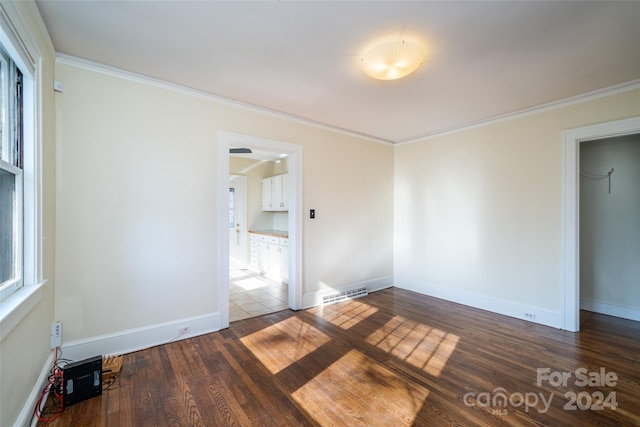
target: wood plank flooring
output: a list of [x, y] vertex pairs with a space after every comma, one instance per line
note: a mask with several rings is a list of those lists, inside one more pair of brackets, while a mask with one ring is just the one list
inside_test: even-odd
[[[580, 334], [570, 333], [392, 288], [349, 302], [297, 312], [285, 311], [232, 323], [226, 330], [125, 355], [119, 387], [92, 399], [67, 408], [59, 419], [45, 425], [53, 426], [409, 426], [483, 426], [506, 425], [529, 426], [640, 426], [640, 323], [597, 314], [585, 315]], [[538, 386], [537, 368], [549, 368]], [[598, 384], [603, 370], [609, 374], [609, 384]], [[582, 367], [591, 386], [581, 380]], [[570, 375], [562, 385], [562, 372]]]

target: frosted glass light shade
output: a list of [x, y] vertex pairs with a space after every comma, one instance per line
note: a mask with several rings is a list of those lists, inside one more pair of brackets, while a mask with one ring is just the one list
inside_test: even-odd
[[425, 53], [421, 46], [414, 43], [405, 41], [394, 41], [381, 44], [368, 51], [361, 59], [362, 67], [365, 72], [370, 76], [376, 79], [383, 80], [389, 80], [398, 79], [408, 75], [415, 71], [423, 62], [425, 57]]

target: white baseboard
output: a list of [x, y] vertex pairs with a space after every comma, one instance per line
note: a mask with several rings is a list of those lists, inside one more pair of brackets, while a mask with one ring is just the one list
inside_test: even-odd
[[408, 279], [396, 277], [396, 287], [435, 297], [456, 303], [536, 323], [556, 328], [561, 329], [563, 325], [563, 320], [562, 313], [550, 311], [510, 301], [474, 293], [457, 290], [453, 290], [427, 284], [422, 282], [418, 282]]
[[48, 381], [54, 360], [54, 353], [51, 352], [44, 365], [33, 388], [15, 422], [14, 426], [25, 427], [37, 425], [37, 419], [34, 414], [35, 407]]
[[[219, 312], [205, 315], [193, 317], [151, 326], [123, 331], [116, 333], [65, 343], [61, 346], [65, 359], [79, 361], [97, 355], [115, 355], [128, 353], [175, 341], [221, 330], [221, 322]], [[55, 354], [53, 350], [47, 359], [43, 368], [14, 425], [21, 427], [35, 426], [38, 422], [34, 414], [35, 407], [47, 383], [54, 360]], [[179, 335], [178, 330], [188, 326], [189, 332]]]
[[355, 289], [363, 287], [366, 287], [368, 292], [373, 292], [391, 287], [393, 287], [393, 276], [387, 276], [385, 277], [379, 278], [361, 282], [349, 284], [334, 288], [304, 294], [302, 303], [303, 309], [317, 306], [322, 303], [322, 298], [325, 296], [341, 292]]
[[[115, 333], [65, 343], [61, 346], [64, 358], [77, 361], [98, 355], [116, 355], [128, 353], [179, 340], [221, 330], [221, 317], [219, 313], [210, 314], [182, 319], [165, 323], [152, 325], [146, 327], [122, 331]], [[189, 328], [189, 332], [182, 334], [178, 333], [181, 328]]]
[[640, 309], [636, 308], [627, 307], [593, 301], [585, 299], [580, 299], [580, 308], [586, 310], [598, 313], [627, 319], [636, 321], [640, 321]]

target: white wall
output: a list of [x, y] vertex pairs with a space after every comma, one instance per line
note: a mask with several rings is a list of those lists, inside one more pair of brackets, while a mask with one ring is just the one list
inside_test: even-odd
[[529, 114], [398, 146], [395, 152], [395, 222], [394, 267], [397, 286], [510, 315], [561, 327], [562, 290], [562, 132], [566, 129], [640, 115], [640, 90], [635, 89]]
[[[393, 147], [345, 134], [216, 101], [210, 97], [202, 96], [67, 59], [57, 61], [56, 78], [66, 86], [56, 103], [58, 117], [57, 266], [56, 314], [64, 325], [63, 346], [71, 347], [137, 334], [194, 317], [213, 324], [220, 307], [217, 296], [217, 261], [222, 244], [218, 235], [218, 135], [221, 130], [303, 145], [303, 206], [317, 208], [318, 219], [303, 222], [303, 294], [311, 294], [326, 287], [340, 287], [381, 278], [392, 285], [393, 215]], [[167, 329], [163, 338], [171, 339], [173, 330]]]
[[[640, 144], [640, 135], [628, 136], [595, 141], [583, 142], [580, 145], [580, 293], [583, 307], [599, 311], [598, 307], [603, 304], [614, 310], [622, 308], [622, 312], [633, 309], [640, 313]], [[593, 179], [592, 177], [605, 174], [614, 168], [611, 178], [611, 191], [609, 195], [609, 179]]]
[[216, 197], [215, 190], [216, 128], [206, 125], [210, 111], [205, 100], [186, 97], [177, 93], [64, 65], [57, 65], [56, 78], [65, 84], [65, 92], [56, 96], [58, 141], [57, 231], [59, 236], [56, 252], [58, 286], [56, 290], [56, 312], [64, 327], [65, 342], [216, 312], [217, 305], [215, 289], [217, 248], [216, 241]]

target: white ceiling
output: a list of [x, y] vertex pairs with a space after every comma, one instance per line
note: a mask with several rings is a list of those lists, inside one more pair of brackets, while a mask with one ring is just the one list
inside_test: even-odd
[[[390, 142], [402, 142], [615, 85], [640, 79], [640, 2], [528, 1], [499, 2], [299, 1], [40, 1], [36, 2], [58, 52], [148, 76]], [[428, 51], [427, 62], [414, 74], [398, 81], [375, 81], [359, 69], [359, 57], [374, 41], [400, 37], [418, 39]]]

